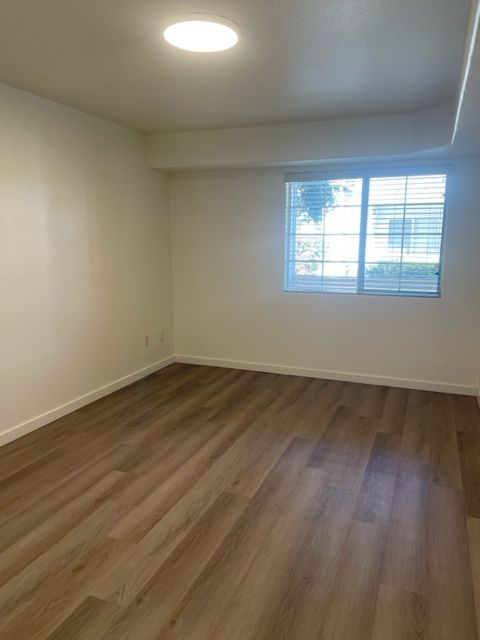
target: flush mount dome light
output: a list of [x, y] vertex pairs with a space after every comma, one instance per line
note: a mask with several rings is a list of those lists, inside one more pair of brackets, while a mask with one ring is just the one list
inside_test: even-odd
[[203, 14], [192, 14], [184, 16], [180, 16], [172, 20], [165, 29], [163, 34], [166, 41], [173, 46], [189, 51], [196, 52], [216, 52], [228, 49], [236, 45], [239, 39], [238, 30], [235, 24], [230, 21], [220, 17]]

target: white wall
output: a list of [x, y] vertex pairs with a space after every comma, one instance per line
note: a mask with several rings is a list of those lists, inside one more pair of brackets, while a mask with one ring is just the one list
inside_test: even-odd
[[[26, 421], [31, 426], [48, 421], [57, 415], [48, 413], [61, 405], [161, 360], [173, 353], [173, 341], [169, 226], [165, 177], [146, 168], [142, 137], [128, 130], [5, 86], [0, 86], [0, 441], [11, 438], [5, 432]], [[150, 334], [150, 347], [144, 347], [144, 334]], [[165, 342], [159, 342], [158, 331], [165, 330]]]
[[415, 386], [414, 380], [422, 381], [421, 386], [472, 392], [476, 383], [480, 353], [477, 337], [480, 318], [480, 252], [478, 244], [480, 229], [480, 162], [476, 160], [458, 160], [450, 188], [446, 235], [443, 293], [442, 299], [429, 299], [323, 294], [284, 293], [283, 286], [284, 205], [283, 171], [274, 169], [172, 175], [170, 179], [170, 207], [173, 229], [173, 259], [176, 353], [191, 359], [204, 358], [305, 368], [343, 374], [395, 378], [397, 383]]

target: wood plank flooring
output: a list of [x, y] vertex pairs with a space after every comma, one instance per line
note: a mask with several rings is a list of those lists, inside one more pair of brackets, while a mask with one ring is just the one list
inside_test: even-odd
[[176, 364], [0, 449], [0, 639], [14, 640], [479, 640], [480, 602], [480, 414], [475, 398], [269, 374]]

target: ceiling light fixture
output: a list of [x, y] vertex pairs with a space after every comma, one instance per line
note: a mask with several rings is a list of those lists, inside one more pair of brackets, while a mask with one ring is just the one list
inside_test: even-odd
[[235, 24], [230, 21], [220, 17], [203, 14], [191, 14], [184, 16], [179, 16], [172, 20], [165, 29], [163, 34], [166, 41], [173, 46], [189, 51], [202, 53], [223, 51], [236, 45], [239, 39], [238, 28]]

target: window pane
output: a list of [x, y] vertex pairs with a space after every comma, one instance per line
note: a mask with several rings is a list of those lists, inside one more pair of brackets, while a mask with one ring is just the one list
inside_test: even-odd
[[401, 271], [400, 262], [390, 262], [386, 261], [375, 263], [365, 263], [365, 269], [364, 286], [366, 290], [375, 291], [385, 291], [392, 292], [400, 290], [400, 273]]
[[339, 291], [357, 291], [357, 284], [362, 193], [362, 179], [289, 182], [287, 190], [287, 207], [286, 288], [290, 290]]
[[290, 276], [291, 290], [300, 291], [346, 292], [355, 293], [357, 292], [358, 263], [348, 263], [344, 262], [330, 263], [312, 262], [307, 263], [295, 262], [287, 265], [287, 270]]
[[439, 263], [429, 262], [418, 263], [407, 262], [403, 262], [401, 269], [401, 276], [400, 291], [413, 291], [421, 293], [426, 293], [436, 291], [438, 287], [439, 273]]
[[381, 291], [402, 293], [439, 294], [439, 268], [442, 239], [446, 175], [426, 175], [420, 176], [384, 177], [370, 179], [365, 259], [364, 291]]
[[[399, 241], [398, 246], [394, 246], [393, 239], [390, 235], [367, 235], [366, 240], [366, 264], [370, 263], [387, 262], [400, 262], [402, 251], [402, 236], [399, 236]], [[397, 244], [397, 237], [395, 237], [395, 244]]]

